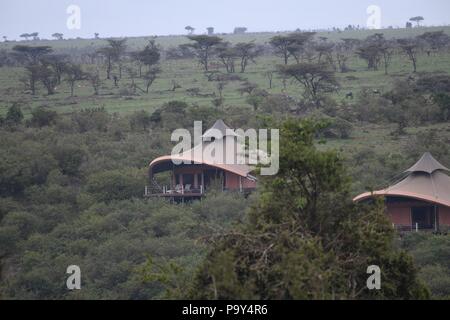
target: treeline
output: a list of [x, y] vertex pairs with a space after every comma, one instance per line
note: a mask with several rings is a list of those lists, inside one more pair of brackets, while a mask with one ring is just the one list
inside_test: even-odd
[[[319, 93], [337, 90], [339, 86], [332, 81], [326, 81], [335, 72], [347, 73], [353, 70], [349, 66], [349, 60], [356, 56], [367, 63], [367, 70], [377, 70], [381, 68], [388, 74], [394, 56], [403, 56], [411, 62], [411, 71], [416, 72], [420, 63], [419, 58], [421, 54], [431, 57], [436, 54], [447, 52], [450, 44], [449, 36], [442, 31], [431, 31], [413, 38], [388, 39], [381, 33], [376, 33], [363, 40], [351, 38], [344, 38], [337, 42], [331, 42], [325, 36], [317, 37], [315, 32], [297, 32], [285, 35], [274, 36], [267, 44], [262, 45], [252, 42], [230, 43], [217, 36], [197, 35], [187, 36], [191, 42], [175, 47], [164, 49], [157, 45], [155, 39], [151, 39], [145, 47], [139, 50], [130, 50], [127, 44], [127, 39], [107, 39], [105, 46], [82, 53], [75, 51], [71, 54], [54, 53], [52, 47], [20, 45], [15, 46], [11, 52], [4, 51], [0, 52], [0, 66], [24, 66], [27, 72], [21, 79], [25, 89], [36, 95], [36, 83], [41, 83], [49, 95], [54, 94], [57, 86], [63, 81], [68, 82], [73, 97], [75, 84], [79, 81], [86, 81], [92, 86], [94, 94], [98, 95], [102, 82], [109, 79], [117, 87], [124, 74], [130, 80], [128, 84], [132, 92], [148, 93], [149, 89], [162, 70], [159, 64], [162, 59], [196, 59], [208, 78], [212, 77], [212, 73], [245, 73], [249, 64], [257, 62], [257, 58], [262, 55], [275, 55], [281, 58], [280, 63], [286, 67], [272, 66], [273, 72], [279, 71], [283, 77], [292, 78], [300, 82], [309, 98], [316, 100]], [[313, 83], [311, 79], [319, 77], [325, 74], [323, 83]], [[136, 79], [143, 80], [138, 85]], [[296, 68], [289, 64], [295, 62]], [[106, 75], [105, 80], [100, 70]], [[270, 82], [271, 76], [267, 74]]]

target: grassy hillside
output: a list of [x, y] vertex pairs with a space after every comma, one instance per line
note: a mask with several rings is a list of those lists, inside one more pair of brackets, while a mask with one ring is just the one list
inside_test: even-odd
[[[26, 91], [21, 80], [26, 74], [25, 67], [0, 66], [0, 189], [0, 268], [0, 296], [25, 299], [36, 298], [71, 299], [75, 298], [150, 299], [163, 297], [164, 289], [159, 283], [143, 283], [140, 272], [150, 254], [160, 263], [178, 263], [191, 273], [209, 249], [197, 239], [213, 232], [221, 231], [242, 220], [258, 195], [247, 199], [240, 194], [211, 192], [205, 201], [183, 205], [174, 205], [142, 198], [148, 163], [171, 149], [170, 133], [178, 127], [191, 128], [195, 120], [204, 120], [208, 126], [220, 117], [232, 127], [264, 127], [266, 116], [281, 122], [288, 117], [302, 118], [306, 116], [328, 119], [332, 125], [316, 134], [324, 143], [317, 146], [321, 150], [337, 150], [352, 180], [351, 195], [385, 185], [428, 150], [444, 165], [450, 166], [450, 115], [435, 100], [433, 90], [417, 84], [419, 80], [440, 76], [434, 85], [445, 87], [443, 94], [449, 94], [450, 54], [449, 47], [429, 55], [423, 50], [418, 52], [418, 72], [414, 74], [411, 62], [399, 50], [393, 55], [388, 76], [381, 70], [369, 70], [366, 62], [353, 53], [348, 60], [349, 73], [335, 72], [340, 90], [326, 94], [323, 105], [303, 110], [298, 106], [305, 105], [302, 86], [292, 80], [284, 81], [275, 70], [282, 61], [280, 57], [267, 53], [250, 63], [245, 73], [236, 72], [224, 83], [221, 106], [213, 103], [220, 95], [219, 81], [209, 81], [196, 59], [166, 59], [164, 54], [160, 63], [161, 71], [148, 93], [131, 90], [132, 78], [125, 68], [137, 68], [128, 60], [124, 65], [123, 76], [116, 87], [113, 80], [106, 80], [105, 64], [89, 65], [80, 57], [106, 45], [106, 40], [28, 41], [19, 44], [52, 46], [56, 53], [66, 53], [83, 62], [83, 70], [99, 69], [102, 82], [97, 96], [88, 81], [77, 81], [75, 88], [75, 96], [71, 98], [69, 84], [64, 80], [50, 96], [40, 82], [35, 97]], [[448, 298], [449, 290], [441, 284], [449, 282], [448, 255], [440, 251], [440, 240], [448, 236], [412, 237], [400, 242], [401, 247], [413, 253], [422, 269], [421, 278], [429, 284], [436, 298]], [[431, 31], [443, 30], [450, 35], [450, 27], [371, 30], [318, 33], [316, 37], [326, 37], [333, 42], [345, 38], [363, 39], [377, 32], [384, 33], [387, 39], [412, 37]], [[55, 272], [74, 261], [82, 265], [87, 288], [77, 295], [61, 289], [65, 274]], [[269, 48], [268, 41], [277, 33], [251, 33], [243, 35], [223, 35], [224, 40], [234, 43], [251, 41]], [[242, 85], [253, 83], [264, 94], [261, 105], [255, 110], [249, 102], [249, 94], [240, 92]], [[168, 36], [155, 39], [163, 50], [189, 42], [186, 36]], [[131, 38], [127, 40], [128, 50], [141, 50], [149, 38]], [[433, 257], [421, 255], [432, 246], [441, 255], [437, 264]], [[216, 58], [211, 65], [212, 69], [226, 75]], [[0, 43], [0, 50], [10, 50], [17, 42]], [[17, 105], [25, 117], [11, 115]], [[274, 71], [271, 89], [266, 75]], [[143, 87], [143, 79], [135, 78], [136, 85]], [[118, 75], [117, 63], [111, 73]], [[442, 250], [448, 247], [448, 241], [443, 241]], [[353, 98], [346, 97], [351, 91]]]

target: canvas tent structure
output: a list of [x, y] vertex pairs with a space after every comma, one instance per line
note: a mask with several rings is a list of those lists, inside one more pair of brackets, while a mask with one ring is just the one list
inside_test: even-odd
[[[202, 135], [202, 142], [191, 149], [179, 154], [166, 155], [153, 160], [150, 164], [149, 171], [150, 188], [146, 187], [145, 195], [149, 197], [163, 197], [175, 199], [197, 198], [201, 198], [205, 192], [213, 183], [220, 184], [221, 190], [235, 190], [243, 192], [247, 192], [256, 188], [256, 178], [250, 174], [254, 168], [245, 163], [237, 161], [240, 150], [237, 143], [238, 135], [221, 120], [217, 120], [213, 126]], [[170, 177], [167, 185], [162, 185], [155, 180], [155, 175], [163, 172], [170, 173]]]
[[355, 202], [366, 201], [375, 197], [382, 196], [385, 200], [387, 212], [390, 219], [397, 229], [404, 230], [430, 230], [437, 231], [450, 228], [450, 178], [447, 174], [450, 170], [437, 161], [430, 153], [425, 153], [417, 163], [403, 173], [402, 179], [396, 183], [382, 190], [364, 193], [358, 196], [354, 200]]

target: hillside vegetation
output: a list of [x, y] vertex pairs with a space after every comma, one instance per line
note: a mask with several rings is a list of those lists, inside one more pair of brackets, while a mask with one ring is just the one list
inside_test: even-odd
[[[376, 298], [425, 298], [430, 287], [433, 298], [448, 299], [449, 266], [448, 235], [411, 235], [402, 240], [386, 231], [389, 226], [376, 209], [356, 208], [348, 202], [356, 193], [384, 186], [429, 150], [444, 165], [450, 166], [450, 27], [307, 33], [264, 33], [258, 34], [146, 38], [9, 42], [0, 44], [0, 297], [22, 299], [147, 299], [187, 297], [196, 288], [204, 288], [205, 298], [212, 298], [210, 278], [226, 270], [208, 268], [210, 261], [229, 266], [231, 256], [247, 257], [253, 249], [267, 244], [266, 240], [249, 243], [239, 238], [223, 239], [224, 234], [245, 231], [257, 238], [267, 228], [282, 232], [291, 232], [284, 227], [291, 217], [272, 218], [270, 212], [287, 212], [287, 206], [298, 205], [304, 216], [294, 223], [305, 222], [319, 212], [330, 226], [335, 222], [328, 211], [341, 199], [339, 214], [359, 212], [370, 221], [368, 229], [357, 219], [318, 232], [312, 222], [303, 240], [295, 237], [289, 245], [277, 239], [281, 254], [274, 257], [282, 262], [263, 266], [249, 259], [265, 275], [285, 271], [284, 277], [300, 270], [284, 268], [287, 261], [302, 267], [303, 276], [318, 266], [327, 280], [326, 265], [359, 282], [359, 278], [345, 267], [349, 252], [324, 240], [352, 226], [370, 239], [370, 243], [358, 243], [358, 250], [372, 250], [392, 268], [388, 281], [394, 279], [401, 265], [410, 270], [409, 291], [385, 291]], [[203, 120], [205, 129], [218, 119], [222, 119], [233, 128], [265, 128], [270, 124], [284, 127], [287, 136], [298, 137], [289, 130], [310, 141], [292, 139], [291, 149], [306, 150], [311, 157], [302, 169], [317, 172], [330, 168], [325, 160], [334, 163], [329, 176], [343, 182], [330, 181], [321, 197], [324, 207], [317, 211], [302, 208], [304, 194], [280, 203], [267, 200], [277, 189], [277, 183], [288, 181], [288, 171], [304, 160], [286, 158], [284, 173], [248, 198], [239, 194], [210, 191], [204, 201], [178, 205], [143, 197], [149, 161], [171, 151], [170, 134], [176, 128], [191, 129], [195, 120]], [[308, 282], [302, 292], [296, 292], [284, 281], [286, 291], [258, 290], [253, 287], [255, 279], [248, 277], [238, 285], [227, 287], [232, 274], [219, 284], [224, 291], [247, 298], [337, 298], [319, 291], [334, 292], [341, 298], [373, 298], [369, 296], [356, 296], [345, 288], [346, 279], [324, 281], [319, 288]], [[69, 293], [65, 288], [65, 268], [72, 263], [83, 267], [83, 290]], [[284, 250], [307, 247], [313, 265], [302, 264], [306, 258], [290, 254]], [[352, 266], [359, 271], [369, 258], [362, 254]], [[299, 129], [310, 123], [325, 123], [305, 133]], [[337, 255], [328, 255], [321, 245], [329, 243]], [[356, 231], [343, 242], [360, 239]], [[270, 287], [270, 277], [262, 276], [264, 287]], [[209, 57], [205, 62], [205, 46], [210, 46]], [[392, 289], [404, 283], [391, 281]]]

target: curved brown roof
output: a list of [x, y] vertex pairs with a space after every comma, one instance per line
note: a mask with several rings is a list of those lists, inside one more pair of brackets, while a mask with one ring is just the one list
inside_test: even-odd
[[[237, 150], [235, 145], [230, 145], [227, 143], [227, 139], [235, 139], [237, 135], [231, 132], [227, 132], [227, 128], [231, 130], [222, 120], [218, 120], [214, 125], [214, 126], [205, 132], [202, 137], [207, 139], [216, 137], [216, 133], [220, 132], [223, 137], [222, 139], [206, 141], [183, 153], [178, 155], [168, 155], [157, 158], [150, 163], [150, 174], [169, 170], [172, 166], [176, 166], [174, 162], [185, 162], [197, 165], [201, 164], [206, 165], [236, 174], [243, 177], [254, 179], [254, 177], [250, 176], [250, 173], [254, 168], [246, 164], [228, 164], [226, 161], [226, 155], [229, 153], [234, 154], [235, 159], [237, 156]], [[220, 146], [223, 146], [222, 159], [224, 161], [218, 161], [214, 156], [203, 151], [210, 147], [215, 147], [215, 151], [220, 150]]]
[[431, 154], [426, 153], [416, 164], [406, 171], [407, 176], [399, 182], [383, 190], [364, 193], [353, 199], [357, 202], [377, 196], [392, 196], [412, 198], [414, 199], [426, 201], [450, 207], [450, 177], [443, 172], [449, 170], [433, 158]]

